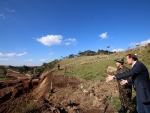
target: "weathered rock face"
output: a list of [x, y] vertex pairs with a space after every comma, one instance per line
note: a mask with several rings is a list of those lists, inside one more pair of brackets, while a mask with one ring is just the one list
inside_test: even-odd
[[115, 67], [109, 66], [107, 69], [107, 73], [110, 75], [116, 75], [117, 68]]

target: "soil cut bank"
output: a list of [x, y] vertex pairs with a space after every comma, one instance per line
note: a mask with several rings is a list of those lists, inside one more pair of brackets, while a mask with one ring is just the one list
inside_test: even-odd
[[[21, 77], [14, 77], [18, 78], [18, 79], [6, 81], [4, 82], [0, 82], [0, 112], [3, 113], [57, 113], [115, 113], [116, 111], [115, 109], [110, 106], [107, 100], [111, 98], [113, 94], [114, 95], [117, 95], [116, 90], [117, 89], [112, 83], [108, 84], [107, 84], [103, 81], [80, 81], [79, 79], [75, 78], [70, 78], [67, 76], [57, 75], [53, 75], [53, 72], [46, 72], [38, 79], [32, 79], [27, 76]], [[15, 72], [12, 72], [11, 76], [13, 76]], [[17, 75], [20, 76], [22, 75]], [[109, 87], [111, 86], [112, 88]]]

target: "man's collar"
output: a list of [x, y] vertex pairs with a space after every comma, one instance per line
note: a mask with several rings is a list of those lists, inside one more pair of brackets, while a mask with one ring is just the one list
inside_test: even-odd
[[132, 65], [132, 68], [134, 66], [137, 61], [134, 61]]

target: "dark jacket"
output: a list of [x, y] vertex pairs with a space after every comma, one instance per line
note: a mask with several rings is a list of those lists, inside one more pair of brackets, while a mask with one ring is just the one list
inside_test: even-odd
[[138, 99], [139, 98], [140, 101], [144, 103], [146, 102], [150, 102], [150, 83], [149, 74], [147, 69], [145, 65], [142, 63], [138, 61], [134, 64], [134, 65], [130, 71], [125, 72], [121, 74], [117, 74], [116, 77], [117, 81], [118, 80], [131, 76], [131, 79], [128, 80], [128, 83], [133, 83], [133, 85], [136, 91], [136, 95]]

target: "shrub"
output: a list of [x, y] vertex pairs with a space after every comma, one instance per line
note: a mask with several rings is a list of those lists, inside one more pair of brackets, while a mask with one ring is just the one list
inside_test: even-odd
[[31, 113], [35, 106], [35, 103], [33, 102], [31, 102], [28, 104], [23, 108], [22, 109], [22, 113]]

